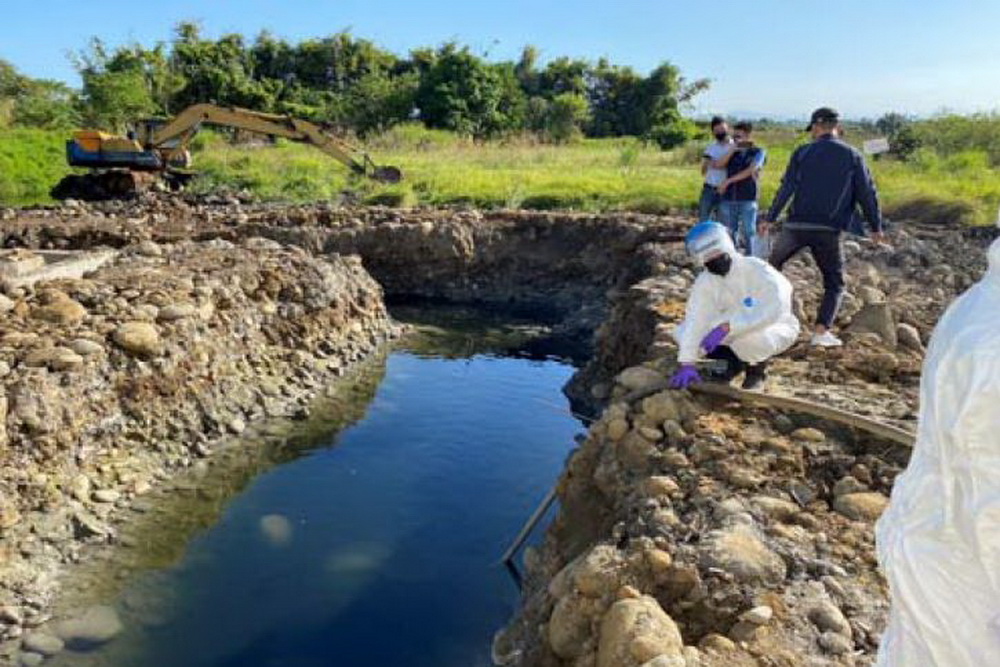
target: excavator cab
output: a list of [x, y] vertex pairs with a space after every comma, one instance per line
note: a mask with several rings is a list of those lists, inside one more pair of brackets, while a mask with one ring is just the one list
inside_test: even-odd
[[123, 167], [143, 171], [151, 171], [160, 169], [162, 165], [159, 155], [154, 151], [145, 150], [141, 144], [135, 140], [94, 130], [83, 130], [74, 133], [73, 137], [66, 143], [67, 162], [70, 166], [94, 168], [110, 168]]

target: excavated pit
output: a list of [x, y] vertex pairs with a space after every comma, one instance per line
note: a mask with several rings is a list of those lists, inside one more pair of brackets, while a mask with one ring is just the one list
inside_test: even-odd
[[[587, 362], [566, 388], [577, 408], [600, 416], [559, 482], [560, 513], [540, 548], [527, 552], [524, 607], [493, 646], [497, 664], [562, 666], [870, 664], [884, 617], [886, 597], [873, 560], [872, 524], [907, 456], [898, 446], [796, 415], [664, 392], [635, 402], [624, 399], [670, 373], [674, 349], [669, 332], [680, 318], [693, 271], [679, 243], [690, 221], [655, 216], [335, 208], [323, 205], [287, 207], [153, 198], [141, 201], [29, 211], [1, 210], [3, 246], [49, 252], [107, 253], [107, 264], [83, 276], [5, 284], [7, 318], [0, 339], [7, 402], [0, 517], [4, 548], [0, 600], [7, 647], [45, 618], [57, 589], [51, 580], [61, 561], [74, 561], [87, 541], [114, 542], [114, 514], [93, 498], [98, 489], [120, 506], [210, 452], [213, 439], [264, 415], [300, 411], [311, 393], [395, 334], [382, 301], [461, 303], [541, 317], [552, 325], [551, 345]], [[769, 391], [834, 406], [912, 428], [923, 346], [945, 305], [981, 275], [989, 232], [902, 226], [893, 233], [894, 253], [848, 240], [848, 294], [841, 316], [847, 347], [827, 352], [797, 346], [776, 363]], [[799, 260], [785, 270], [796, 286], [796, 313], [806, 322], [819, 299], [818, 274], [810, 262]], [[660, 630], [643, 635], [645, 621]]]

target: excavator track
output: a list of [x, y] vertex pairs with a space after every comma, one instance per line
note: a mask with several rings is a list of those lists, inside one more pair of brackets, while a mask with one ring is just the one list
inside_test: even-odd
[[179, 190], [192, 178], [193, 174], [166, 172], [162, 173], [122, 170], [112, 170], [85, 174], [71, 174], [65, 177], [50, 190], [50, 197], [61, 200], [74, 199], [89, 201], [99, 201], [115, 199], [128, 199], [155, 187], [158, 183], [162, 183], [164, 188], [173, 191]]

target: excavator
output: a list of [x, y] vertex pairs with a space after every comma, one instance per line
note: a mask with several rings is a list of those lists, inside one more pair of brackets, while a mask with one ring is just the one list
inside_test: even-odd
[[347, 166], [353, 173], [386, 183], [397, 183], [403, 178], [397, 166], [377, 166], [366, 152], [333, 134], [324, 126], [289, 116], [265, 113], [247, 109], [196, 103], [169, 119], [143, 119], [124, 137], [93, 130], [77, 131], [65, 146], [69, 166], [91, 168], [90, 174], [69, 174], [50, 191], [54, 199], [78, 199], [93, 200], [127, 198], [157, 185], [178, 191], [196, 174], [188, 169], [192, 165], [188, 144], [203, 125], [226, 127], [311, 144]]

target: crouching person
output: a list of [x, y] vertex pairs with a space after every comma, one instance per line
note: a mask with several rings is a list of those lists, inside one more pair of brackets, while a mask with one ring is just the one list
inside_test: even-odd
[[799, 336], [799, 322], [792, 312], [792, 286], [784, 276], [765, 261], [737, 253], [731, 237], [724, 226], [715, 222], [703, 222], [692, 228], [684, 241], [689, 254], [706, 269], [696, 278], [687, 302], [685, 318], [673, 334], [679, 344], [678, 362], [682, 365], [670, 382], [674, 388], [684, 388], [701, 379], [694, 364], [703, 357], [726, 361], [726, 370], [711, 377], [729, 383], [745, 371], [743, 389], [759, 389], [766, 378], [767, 360], [788, 349]]

